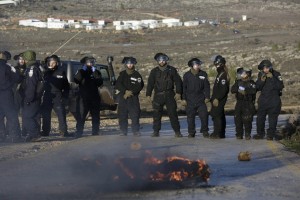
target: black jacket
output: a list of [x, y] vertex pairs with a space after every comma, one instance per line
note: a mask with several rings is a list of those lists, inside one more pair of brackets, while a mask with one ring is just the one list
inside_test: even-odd
[[263, 72], [259, 72], [257, 81], [256, 82], [256, 86], [258, 91], [262, 91], [261, 92], [260, 98], [272, 99], [272, 98], [281, 96], [282, 90], [284, 87], [283, 81], [280, 73], [274, 70], [273, 69], [272, 75], [273, 73], [273, 77], [271, 78], [266, 78], [265, 82], [261, 80], [261, 77], [264, 75]]
[[44, 73], [44, 79], [45, 83], [44, 85], [45, 91], [45, 95], [49, 94], [60, 93], [61, 93], [63, 98], [67, 98], [69, 94], [69, 90], [70, 88], [69, 84], [65, 71], [58, 67], [55, 69], [47, 69]]
[[13, 68], [7, 64], [5, 60], [0, 59], [0, 90], [9, 90], [13, 88], [14, 84], [18, 82], [20, 78], [20, 75], [18, 71], [17, 71]]
[[197, 105], [202, 102], [203, 103], [205, 99], [210, 99], [210, 85], [208, 79], [207, 73], [203, 71], [200, 70], [195, 76], [191, 71], [186, 72], [183, 77], [183, 100], [185, 100], [189, 102]]
[[[256, 86], [254, 81], [252, 80], [244, 81], [240, 80], [236, 80], [234, 84], [231, 88], [231, 93], [235, 94], [237, 100], [248, 101], [255, 101], [256, 93]], [[241, 94], [238, 89], [246, 91], [245, 92], [245, 95]]]
[[218, 69], [218, 73], [214, 83], [212, 95], [212, 100], [217, 99], [225, 105], [228, 96], [230, 84], [230, 80], [228, 80], [228, 74], [223, 68], [219, 68], [221, 69]]
[[120, 72], [118, 79], [117, 79], [115, 88], [121, 93], [118, 94], [123, 95], [124, 95], [126, 90], [129, 90], [133, 92], [133, 95], [138, 95], [143, 88], [144, 87], [144, 83], [142, 77], [139, 72], [135, 71], [131, 74], [128, 74], [125, 69], [124, 71]]
[[176, 86], [175, 91], [176, 93], [181, 94], [182, 94], [182, 81], [177, 71], [174, 67], [167, 65], [166, 69], [164, 71], [160, 70], [158, 66], [151, 70], [148, 80], [147, 88], [146, 92], [146, 96], [151, 96], [152, 94], [153, 89], [154, 89], [154, 93], [157, 94], [161, 92], [166, 92], [170, 91], [174, 92], [174, 85]]
[[41, 85], [43, 81], [43, 77], [42, 73], [39, 68], [39, 64], [35, 63], [31, 65], [27, 67], [26, 67], [24, 79], [22, 81], [20, 88], [20, 92], [23, 99], [25, 103], [29, 103], [40, 99], [41, 97], [41, 91], [38, 91], [43, 88], [39, 85]]
[[102, 86], [103, 82], [102, 76], [100, 71], [96, 69], [93, 71], [92, 68], [89, 68], [84, 66], [83, 69], [78, 70], [75, 75], [74, 78], [75, 83], [79, 84], [79, 86], [80, 96], [86, 99], [88, 99], [92, 100], [95, 98], [99, 99], [100, 97], [98, 90], [98, 87]]

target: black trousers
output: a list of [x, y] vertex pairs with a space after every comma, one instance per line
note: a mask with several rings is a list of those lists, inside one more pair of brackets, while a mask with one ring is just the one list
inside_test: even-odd
[[123, 132], [121, 133], [127, 134], [128, 124], [128, 115], [130, 118], [132, 123], [131, 124], [132, 132], [135, 133], [139, 132], [140, 126], [139, 120], [140, 118], [140, 112], [141, 112], [140, 108], [139, 97], [137, 96], [133, 96], [125, 100], [124, 98], [120, 96], [119, 100], [118, 109], [119, 122], [120, 130]]
[[270, 101], [268, 101], [260, 97], [258, 101], [257, 120], [257, 134], [264, 136], [265, 134], [265, 126], [266, 116], [268, 115], [269, 128], [267, 130], [267, 135], [273, 138], [276, 131], [276, 129], [279, 113], [280, 115], [281, 106], [281, 102], [280, 97], [269, 98], [267, 98], [272, 100]]
[[208, 132], [208, 113], [206, 104], [203, 102], [202, 102], [198, 105], [192, 104], [194, 103], [187, 102], [186, 112], [187, 116], [188, 129], [188, 133], [194, 134], [196, 133], [195, 122], [195, 118], [198, 113], [198, 117], [199, 116], [201, 122], [201, 126], [200, 133], [207, 132]]
[[60, 93], [54, 94], [56, 93], [52, 94], [45, 94], [43, 99], [42, 108], [42, 126], [43, 134], [44, 136], [48, 136], [50, 132], [51, 128], [51, 115], [52, 109], [54, 110], [57, 116], [59, 124], [59, 131], [64, 134], [67, 133], [66, 113], [64, 104]]
[[79, 107], [76, 115], [77, 121], [76, 127], [77, 131], [77, 135], [81, 135], [83, 134], [84, 126], [86, 119], [88, 113], [90, 112], [92, 119], [92, 134], [95, 135], [99, 134], [100, 118], [100, 98], [94, 98], [86, 99], [80, 98], [79, 103]]
[[40, 104], [41, 104], [40, 100], [36, 100], [28, 104], [23, 104], [22, 107], [22, 124], [23, 122], [22, 128], [26, 130], [22, 130], [23, 134], [26, 134], [30, 136], [35, 137], [39, 135], [40, 133]]
[[253, 117], [255, 113], [255, 107], [254, 102], [250, 101], [248, 101], [238, 100], [235, 106], [234, 118], [235, 122], [236, 130], [236, 136], [243, 136], [245, 132], [245, 136], [250, 136], [251, 134]]
[[176, 134], [176, 132], [180, 132], [180, 126], [178, 118], [177, 109], [177, 104], [174, 98], [174, 92], [163, 92], [165, 93], [154, 94], [154, 99], [152, 103], [153, 107], [153, 128], [154, 132], [159, 132], [161, 128], [161, 120], [163, 111], [163, 107], [166, 106], [168, 115], [170, 119], [171, 125]]
[[[9, 89], [7, 90], [0, 91], [0, 121], [1, 119], [0, 126], [0, 133], [3, 134], [7, 134], [7, 130], [11, 135], [19, 135], [20, 133], [20, 127], [18, 118], [18, 114], [16, 109], [14, 105], [13, 91]], [[5, 117], [6, 119], [6, 124], [5, 121]]]
[[213, 122], [214, 129], [213, 134], [220, 137], [221, 138], [225, 138], [226, 126], [226, 120], [224, 108], [226, 102], [220, 102], [218, 106], [217, 107], [213, 106], [212, 106], [210, 114], [211, 114]]

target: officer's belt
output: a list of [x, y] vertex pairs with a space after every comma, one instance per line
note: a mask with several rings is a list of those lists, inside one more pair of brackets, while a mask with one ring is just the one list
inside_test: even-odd
[[166, 91], [156, 92], [155, 95], [162, 95], [166, 94], [174, 92], [173, 93], [175, 92], [172, 90], [168, 90]]

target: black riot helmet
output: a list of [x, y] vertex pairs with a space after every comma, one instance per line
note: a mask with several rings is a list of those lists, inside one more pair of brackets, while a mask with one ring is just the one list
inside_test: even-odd
[[215, 66], [220, 65], [218, 64], [225, 65], [226, 63], [226, 62], [225, 58], [220, 55], [218, 55], [214, 58], [213, 62]]
[[55, 62], [59, 63], [60, 62], [60, 58], [56, 55], [53, 55], [49, 56], [47, 60], [48, 60], [49, 63], [51, 60], [57, 61]]
[[132, 57], [124, 57], [122, 61], [122, 64], [126, 65], [127, 64], [133, 64], [133, 65], [137, 64], [137, 62], [136, 58]]
[[83, 57], [80, 61], [82, 64], [86, 64], [87, 62], [91, 62], [93, 66], [96, 62], [96, 59], [92, 56], [87, 56]]
[[165, 61], [165, 62], [169, 60], [169, 58], [166, 54], [162, 53], [157, 53], [154, 57], [155, 60], [158, 61]]
[[196, 64], [200, 65], [204, 63], [199, 59], [197, 58], [192, 58], [192, 59], [188, 61], [188, 66], [191, 67], [192, 67]]
[[11, 60], [11, 56], [10, 52], [6, 51], [0, 51], [0, 55], [1, 53], [0, 58], [1, 59], [6, 61]]
[[51, 60], [52, 61], [56, 61], [57, 62], [57, 66], [61, 65], [60, 64], [60, 59], [57, 55], [53, 54], [53, 55], [46, 57], [45, 60], [46, 65], [49, 66]]
[[264, 66], [265, 67], [272, 69], [273, 68], [272, 64], [270, 60], [265, 60], [261, 61], [261, 62], [258, 66], [258, 70], [261, 70], [259, 71], [263, 70]]
[[11, 53], [7, 51], [3, 51], [4, 55], [6, 56], [6, 60], [11, 60]]

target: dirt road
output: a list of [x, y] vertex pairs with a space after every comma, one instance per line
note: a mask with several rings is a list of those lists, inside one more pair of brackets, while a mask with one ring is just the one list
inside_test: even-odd
[[[286, 151], [282, 145], [276, 141], [236, 140], [234, 136], [234, 130], [233, 117], [227, 116], [227, 139], [219, 140], [206, 139], [198, 134], [196, 138], [192, 139], [186, 137], [187, 127], [185, 118], [181, 118], [182, 133], [186, 136], [182, 138], [175, 138], [168, 122], [163, 123], [161, 137], [157, 138], [150, 138], [151, 125], [147, 124], [143, 125], [142, 131], [143, 135], [137, 138], [130, 135], [126, 137], [118, 136], [115, 127], [101, 129], [106, 134], [102, 136], [89, 136], [75, 140], [70, 140], [61, 145], [43, 150], [38, 150], [21, 158], [0, 160], [0, 199], [109, 199], [244, 199], [248, 200], [269, 199], [299, 199], [300, 171], [300, 156], [293, 153]], [[121, 156], [135, 156], [146, 150], [151, 150], [153, 154], [162, 157], [166, 155], [178, 155], [193, 159], [204, 159], [210, 167], [212, 173], [208, 185], [197, 185], [192, 188], [163, 189], [159, 190], [129, 190], [118, 192], [104, 191], [106, 183], [103, 179], [104, 175], [109, 172], [109, 168], [105, 169], [100, 172], [96, 166], [109, 159]], [[252, 155], [252, 160], [248, 162], [241, 162], [237, 160], [237, 156], [240, 151], [250, 151]], [[0, 154], [12, 149], [14, 145], [0, 145]], [[137, 150], [132, 150], [131, 146], [133, 142], [141, 144], [141, 148]], [[287, 116], [280, 116], [281, 124]], [[29, 144], [37, 147], [39, 143]], [[210, 129], [212, 124], [210, 120]]]

